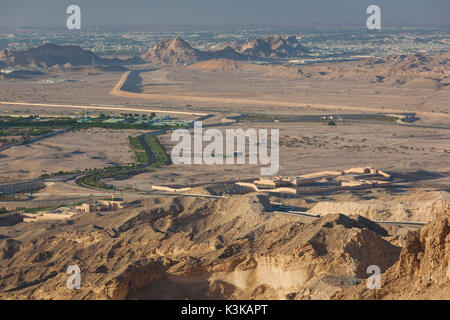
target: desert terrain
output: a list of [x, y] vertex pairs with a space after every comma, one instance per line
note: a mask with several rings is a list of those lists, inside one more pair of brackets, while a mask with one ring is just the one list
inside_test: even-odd
[[[207, 50], [196, 49], [180, 38], [163, 41], [141, 56], [126, 60], [101, 58], [90, 52], [71, 47], [47, 46], [22, 52], [1, 51], [0, 61], [26, 68], [41, 68], [44, 72], [27, 76], [3, 76], [0, 80], [0, 115], [5, 116], [40, 116], [69, 117], [80, 120], [63, 133], [27, 143], [10, 146], [0, 151], [0, 207], [8, 211], [0, 214], [0, 299], [450, 299], [450, 74], [448, 53], [428, 55], [416, 54], [360, 59], [355, 61], [297, 64], [286, 61], [293, 53], [301, 58], [309, 52], [295, 38], [285, 36]], [[203, 120], [204, 126], [221, 130], [241, 128], [280, 129], [279, 177], [358, 167], [378, 168], [389, 173], [389, 184], [292, 196], [239, 188], [235, 182], [260, 179], [260, 165], [177, 165], [166, 159], [176, 144], [170, 138], [175, 127], [94, 126], [87, 118], [103, 116], [117, 117], [121, 113], [149, 114], [184, 121]], [[91, 212], [74, 212], [78, 204], [121, 197], [126, 204], [123, 209]], [[68, 215], [66, 219], [24, 222], [24, 215], [69, 207], [75, 214]], [[375, 291], [366, 288], [367, 266], [378, 265], [382, 273], [382, 288]], [[80, 290], [68, 290], [66, 268], [75, 264], [81, 268], [83, 284]], [[154, 185], [170, 188], [191, 188], [189, 192], [161, 192]], [[91, 66], [93, 60], [111, 67]], [[325, 178], [316, 183], [325, 185], [331, 182]], [[271, 64], [268, 59], [284, 59]], [[49, 51], [59, 58], [48, 58]], [[133, 143], [128, 136], [139, 137]]]
[[[133, 162], [133, 154], [128, 146], [128, 135], [137, 135], [140, 133], [126, 131], [120, 132], [97, 129], [89, 129], [87, 130], [70, 132], [35, 143], [31, 145], [22, 146], [18, 146], [2, 152], [2, 162], [0, 172], [0, 176], [19, 177], [22, 179], [30, 179], [39, 177], [43, 174], [61, 171], [66, 171], [83, 170], [87, 168], [97, 168], [111, 165], [126, 164]], [[115, 149], [108, 149], [103, 146], [113, 144]]]
[[[383, 227], [359, 215], [330, 214], [317, 221], [303, 221], [301, 218], [264, 212], [269, 200], [263, 196], [247, 195], [215, 200], [188, 198], [156, 197], [134, 204], [124, 212], [117, 212], [100, 216], [93, 213], [81, 214], [67, 221], [35, 223], [32, 231], [23, 223], [15, 225], [14, 230], [0, 227], [2, 234], [2, 290], [0, 297], [10, 299], [276, 299], [303, 299], [360, 298], [373, 299], [373, 292], [362, 285], [356, 288], [347, 282], [352, 278], [352, 267], [357, 278], [364, 278], [367, 266], [377, 264], [384, 274], [383, 289], [377, 291], [377, 298], [448, 298], [448, 240], [449, 224], [448, 210], [441, 213], [421, 231], [412, 231], [394, 236]], [[72, 263], [79, 264], [85, 277], [82, 290], [68, 290], [65, 286], [65, 268]], [[430, 280], [427, 275], [441, 276]]]
[[[261, 105], [265, 106], [264, 111], [270, 113], [287, 112], [281, 108], [307, 109], [309, 113], [324, 112], [371, 112], [382, 113], [415, 112], [436, 122], [448, 121], [449, 117], [448, 110], [443, 106], [449, 98], [449, 78], [448, 69], [441, 65], [448, 59], [447, 55], [428, 58], [430, 62], [426, 63], [419, 57], [406, 57], [398, 61], [392, 58], [382, 62], [369, 59], [358, 62], [340, 63], [338, 68], [332, 64], [326, 64], [310, 66], [262, 66], [224, 59], [204, 61], [188, 66], [179, 66], [155, 71], [141, 72], [125, 85], [132, 87], [134, 83], [138, 84], [133, 97], [140, 97], [150, 100], [164, 99], [175, 102], [186, 101], [198, 104], [220, 105], [223, 110], [236, 110], [236, 105], [252, 105], [252, 111], [260, 111]], [[416, 60], [430, 68], [423, 70], [412, 67], [417, 65]], [[118, 96], [127, 94], [116, 92]]]

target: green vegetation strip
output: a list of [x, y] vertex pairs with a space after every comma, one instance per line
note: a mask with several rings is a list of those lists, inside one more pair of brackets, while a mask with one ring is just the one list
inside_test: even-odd
[[137, 158], [138, 163], [147, 163], [149, 161], [149, 157], [147, 153], [145, 152], [140, 152], [136, 151], [135, 154]]
[[[75, 129], [92, 128], [103, 128], [120, 130], [125, 129], [169, 129], [182, 128], [187, 126], [187, 124], [174, 122], [175, 123], [152, 123], [154, 118], [156, 117], [156, 114], [147, 115], [133, 114], [122, 114], [119, 116], [113, 116], [102, 114], [96, 117], [79, 118], [61, 117], [46, 117], [32, 116], [24, 117], [0, 116], [0, 129], [19, 128], [50, 128], [54, 129], [71, 127]], [[3, 135], [10, 135], [6, 130]]]
[[[150, 156], [147, 154], [138, 137], [133, 137], [129, 137], [130, 144], [135, 151], [137, 157], [139, 162], [135, 164], [127, 166], [109, 167], [102, 169], [95, 169], [92, 174], [80, 178], [79, 182], [85, 186], [103, 189], [107, 189], [110, 187], [101, 181], [101, 179], [109, 177], [125, 176], [138, 174], [147, 171], [147, 170], [143, 164], [147, 163]], [[164, 148], [155, 136], [151, 136], [149, 137], [145, 137], [145, 139], [156, 158], [156, 162], [150, 167], [157, 167], [171, 164], [171, 159]]]
[[102, 189], [110, 189], [109, 186], [102, 182], [101, 179], [111, 177], [123, 176], [132, 175], [138, 174], [147, 171], [143, 167], [139, 167], [136, 165], [132, 165], [128, 166], [124, 166], [108, 167], [104, 169], [97, 170], [92, 174], [85, 176], [81, 177], [79, 181], [82, 185], [95, 188]]
[[143, 145], [142, 146], [141, 142], [138, 137], [133, 137], [129, 136], [129, 138], [130, 146], [134, 149], [135, 153], [138, 163], [145, 163], [149, 162], [149, 156], [146, 152]]
[[53, 131], [49, 128], [44, 128], [41, 127], [37, 128], [12, 128], [0, 129], [0, 136], [28, 136], [26, 135], [33, 136], [37, 136], [46, 134], [51, 132]]
[[[76, 170], [69, 172], [62, 171], [50, 175], [46, 174], [42, 175], [41, 178], [47, 178], [53, 176], [68, 174], [89, 173], [78, 180], [79, 183], [85, 186], [101, 189], [109, 189], [111, 188], [100, 180], [111, 177], [135, 175], [147, 171], [145, 164], [149, 163], [150, 156], [146, 151], [139, 138], [140, 137], [133, 137], [129, 136], [129, 143], [135, 152], [137, 160], [137, 163], [126, 166], [120, 166], [108, 167], [101, 169], [96, 169]], [[156, 161], [151, 167], [157, 167], [171, 164], [171, 159], [164, 148], [155, 136], [151, 136], [149, 137], [145, 137], [145, 140], [155, 156]]]
[[41, 211], [48, 210], [52, 209], [52, 207], [39, 207], [35, 208], [26, 208], [22, 210], [26, 213], [37, 213]]
[[108, 186], [99, 180], [104, 177], [104, 175], [100, 173], [94, 173], [94, 174], [86, 176], [84, 176], [80, 179], [80, 183], [84, 185], [96, 188], [107, 189], [108, 189]]
[[156, 158], [156, 163], [154, 163], [158, 166], [166, 165], [170, 165], [172, 163], [170, 157], [167, 153], [165, 149], [156, 137], [157, 136], [152, 136], [148, 137], [144, 137], [150, 147]]

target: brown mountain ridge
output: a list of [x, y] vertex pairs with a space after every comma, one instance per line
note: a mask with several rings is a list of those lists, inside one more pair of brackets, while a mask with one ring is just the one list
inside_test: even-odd
[[73, 66], [92, 65], [96, 64], [111, 65], [116, 65], [125, 63], [125, 61], [118, 59], [108, 59], [99, 57], [91, 51], [85, 50], [78, 46], [62, 46], [49, 43], [44, 44], [44, 45], [24, 51], [15, 51], [6, 49], [0, 50], [0, 62], [6, 65], [35, 66], [48, 67], [56, 65], [62, 65], [69, 64]]
[[119, 65], [148, 63], [157, 66], [166, 66], [182, 64], [191, 64], [201, 61], [216, 59], [247, 60], [252, 59], [272, 59], [301, 56], [307, 51], [298, 41], [295, 36], [276, 36], [263, 39], [258, 39], [242, 44], [227, 45], [220, 49], [203, 51], [193, 47], [187, 42], [179, 37], [158, 42], [154, 47], [140, 56], [125, 60], [103, 58], [90, 51], [77, 46], [67, 45], [59, 45], [48, 43], [41, 46], [23, 51], [15, 51], [6, 49], [0, 50], [0, 67], [13, 66], [50, 67], [57, 65], [85, 66], [90, 65]]

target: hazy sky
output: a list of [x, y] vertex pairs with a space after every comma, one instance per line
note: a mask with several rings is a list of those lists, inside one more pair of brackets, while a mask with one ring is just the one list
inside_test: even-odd
[[292, 24], [299, 25], [306, 24], [354, 26], [359, 25], [364, 26], [367, 17], [365, 10], [369, 4], [378, 4], [381, 8], [383, 26], [396, 25], [450, 24], [450, 0], [375, 0], [371, 1], [361, 0], [0, 0], [0, 27], [35, 26], [60, 26], [64, 28], [67, 16], [66, 7], [71, 4], [76, 4], [81, 7], [82, 19], [82, 26], [113, 25], [138, 25], [145, 24], [149, 25], [188, 24], [194, 25], [235, 24]]

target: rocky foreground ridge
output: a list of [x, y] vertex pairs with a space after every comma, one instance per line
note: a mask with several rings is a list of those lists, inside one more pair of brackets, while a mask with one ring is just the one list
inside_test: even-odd
[[[430, 298], [444, 293], [450, 282], [448, 270], [449, 250], [449, 211], [443, 212], [422, 231], [407, 236], [407, 245], [403, 249], [389, 241], [388, 232], [381, 226], [363, 217], [332, 214], [311, 223], [304, 223], [298, 217], [265, 212], [268, 202], [267, 197], [255, 195], [242, 195], [218, 200], [205, 199], [157, 197], [133, 204], [131, 208], [106, 215], [81, 214], [68, 221], [27, 224], [34, 229], [27, 238], [14, 239], [4, 235], [0, 237], [0, 299], [275, 299], [348, 299], [357, 298], [370, 299], [374, 296], [362, 286], [351, 286], [352, 273], [359, 279], [368, 278], [367, 267], [374, 264], [381, 267], [385, 286], [378, 296], [388, 298], [421, 297], [425, 289]], [[71, 290], [66, 287], [67, 267], [71, 265], [78, 265], [83, 273], [81, 290]]]

